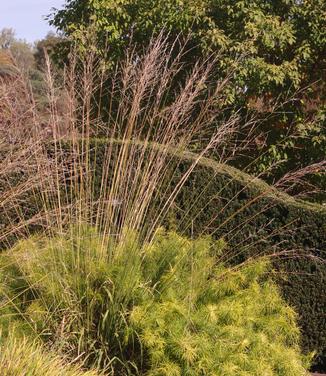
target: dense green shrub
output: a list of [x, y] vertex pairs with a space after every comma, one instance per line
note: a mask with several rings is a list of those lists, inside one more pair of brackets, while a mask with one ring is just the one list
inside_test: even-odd
[[[175, 210], [176, 222], [191, 223], [195, 233], [210, 233], [215, 232], [216, 237], [225, 237], [231, 248], [225, 259], [234, 264], [241, 262], [248, 257], [265, 253], [278, 253], [288, 249], [289, 252], [276, 258], [274, 264], [279, 271], [277, 278], [278, 283], [287, 302], [296, 309], [299, 315], [299, 324], [303, 333], [302, 344], [304, 350], [308, 352], [315, 350], [318, 355], [314, 361], [318, 370], [326, 370], [326, 337], [325, 333], [326, 321], [325, 313], [326, 307], [326, 268], [325, 264], [326, 228], [326, 211], [321, 207], [306, 204], [281, 195], [262, 184], [256, 184], [232, 169], [222, 168], [217, 164], [207, 161], [207, 167], [204, 160], [202, 165], [198, 166], [189, 179], [176, 201]], [[204, 191], [197, 202], [193, 207], [193, 197], [197, 197]], [[198, 207], [203, 209], [198, 216]]]
[[[221, 257], [223, 261], [236, 264], [251, 256], [268, 252], [276, 253], [286, 250], [290, 251], [276, 259], [275, 265], [279, 270], [277, 277], [282, 292], [288, 303], [295, 308], [299, 316], [299, 325], [303, 333], [302, 345], [305, 352], [317, 351], [316, 365], [325, 370], [326, 340], [325, 332], [326, 322], [324, 313], [326, 308], [326, 269], [325, 264], [326, 224], [326, 211], [320, 206], [297, 201], [262, 182], [253, 179], [237, 170], [204, 158], [196, 167], [178, 195], [164, 225], [189, 235], [212, 234], [217, 239], [224, 237], [230, 246]], [[18, 201], [19, 213], [27, 218], [33, 216], [37, 207], [37, 198], [34, 194], [29, 200], [26, 193], [23, 198]], [[183, 156], [181, 163], [176, 163], [170, 179], [172, 188], [188, 168], [194, 157], [191, 153]], [[91, 158], [96, 161], [95, 192], [100, 180], [103, 161], [105, 157], [105, 148], [100, 140], [96, 145], [96, 153]], [[1, 215], [0, 223], [4, 226], [9, 220], [13, 222], [17, 221], [17, 208], [7, 208]], [[2, 182], [3, 186], [8, 186], [9, 182]], [[22, 179], [23, 174], [15, 176]]]
[[103, 368], [117, 375], [195, 375], [290, 376], [306, 375], [306, 362], [299, 354], [299, 331], [295, 324], [296, 314], [281, 298], [275, 285], [268, 276], [268, 262], [264, 259], [258, 259], [240, 268], [225, 267], [222, 263], [216, 263], [216, 255], [220, 255], [224, 247], [224, 240], [214, 242], [208, 237], [201, 237], [194, 240], [189, 240], [172, 232], [157, 231], [152, 242], [142, 244], [135, 233], [127, 231], [117, 243], [113, 236], [100, 234], [93, 228], [78, 226], [63, 234], [50, 238], [39, 236], [20, 242], [15, 248], [1, 256], [1, 290], [13, 312], [13, 320], [27, 322], [39, 337], [51, 344], [52, 348], [83, 360], [85, 365]]

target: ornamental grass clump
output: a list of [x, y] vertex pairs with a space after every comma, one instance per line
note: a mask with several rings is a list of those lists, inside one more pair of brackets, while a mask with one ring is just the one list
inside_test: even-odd
[[[183, 48], [176, 56], [163, 36], [153, 41], [142, 57], [133, 50], [113, 73], [97, 60], [93, 48], [82, 58], [73, 54], [58, 88], [51, 74], [51, 65], [47, 58], [48, 112], [42, 119], [33, 104], [30, 122], [36, 126], [26, 133], [26, 143], [29, 147], [17, 162], [14, 185], [12, 171], [7, 171], [0, 180], [0, 203], [4, 222], [0, 229], [0, 247], [4, 251], [0, 257], [0, 324], [3, 348], [10, 348], [12, 335], [24, 338], [27, 346], [42, 346], [39, 351], [52, 353], [84, 369], [95, 369], [108, 375], [221, 375], [298, 376], [305, 374], [305, 363], [298, 346], [299, 336], [294, 313], [281, 299], [274, 284], [268, 277], [269, 266], [265, 259], [247, 262], [235, 269], [221, 263], [231, 249], [221, 254], [225, 246], [223, 241], [199, 236], [191, 241], [180, 234], [193, 233], [194, 218], [181, 220], [173, 226], [179, 232], [157, 230], [169, 224], [169, 215], [178, 195], [197, 165], [210, 150], [214, 149], [221, 163], [232, 159], [236, 152], [246, 150], [254, 133], [255, 119], [240, 123], [238, 114], [222, 113], [228, 79], [216, 80], [213, 67], [218, 56], [199, 62], [184, 75], [181, 83], [177, 79], [183, 69], [182, 60]], [[4, 153], [10, 148], [14, 156], [24, 148], [15, 141], [19, 134], [5, 142]], [[199, 144], [200, 150], [179, 173], [182, 160]], [[61, 93], [67, 100], [64, 116], [58, 109], [58, 97]], [[241, 211], [265, 193], [258, 192], [257, 196], [236, 210]], [[204, 191], [192, 198], [191, 207], [196, 207]], [[211, 229], [211, 218], [207, 218], [206, 230], [212, 234], [218, 229]], [[211, 199], [198, 209], [198, 214], [211, 204]], [[14, 107], [7, 115], [15, 124]], [[26, 365], [32, 356], [26, 349]], [[44, 132], [39, 133], [38, 128], [44, 121]], [[100, 113], [105, 100], [106, 114]], [[224, 215], [223, 209], [213, 215]], [[225, 222], [237, 214], [232, 212]]]
[[70, 364], [61, 357], [45, 348], [41, 344], [34, 341], [29, 341], [26, 337], [17, 338], [10, 334], [10, 337], [6, 339], [4, 343], [0, 343], [0, 374], [3, 376], [18, 376], [22, 375], [43, 376], [101, 376], [101, 374], [95, 371], [86, 371], [75, 365]]
[[182, 237], [173, 232], [157, 231], [152, 241], [148, 243], [141, 243], [137, 234], [126, 230], [118, 242], [110, 235], [104, 236], [91, 227], [83, 226], [51, 238], [37, 236], [21, 242], [12, 250], [1, 256], [1, 292], [6, 298], [6, 313], [2, 312], [1, 317], [27, 335], [41, 340], [58, 353], [63, 353], [71, 359], [78, 359], [84, 367], [95, 367], [105, 371], [107, 375], [244, 375], [297, 376], [306, 374], [304, 360], [299, 354], [299, 334], [293, 310], [284, 303], [268, 273], [270, 269], [268, 261], [264, 259], [249, 262], [239, 269], [232, 269], [216, 263], [216, 257], [225, 247], [224, 241], [213, 242], [208, 236], [192, 240]]

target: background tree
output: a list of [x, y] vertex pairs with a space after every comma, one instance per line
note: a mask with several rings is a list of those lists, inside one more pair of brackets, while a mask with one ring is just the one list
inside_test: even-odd
[[0, 32], [0, 48], [2, 49], [6, 49], [10, 48], [11, 45], [15, 39], [15, 33], [13, 29], [9, 28], [3, 28]]
[[[220, 61], [216, 65], [216, 75], [221, 78], [231, 64], [235, 71], [233, 83], [228, 89], [227, 105], [237, 110], [241, 110], [245, 119], [250, 112], [261, 118], [269, 118], [260, 129], [261, 135], [257, 137], [257, 149], [263, 149], [264, 153], [254, 168], [260, 171], [268, 171], [271, 165], [279, 164], [278, 171], [271, 175], [266, 174], [267, 179], [274, 180], [289, 170], [303, 167], [308, 163], [318, 162], [323, 159], [326, 145], [325, 108], [325, 86], [321, 82], [325, 75], [326, 59], [326, 3], [322, 0], [309, 1], [285, 0], [270, 1], [264, 0], [192, 0], [188, 1], [176, 0], [67, 0], [63, 9], [55, 11], [50, 22], [81, 46], [85, 45], [85, 31], [91, 26], [95, 32], [98, 51], [108, 62], [117, 61], [123, 54], [126, 46], [132, 41], [136, 42], [140, 48], [146, 46], [152, 36], [159, 33], [164, 28], [170, 35], [172, 41], [178, 35], [187, 37], [192, 48], [190, 61], [198, 56], [216, 49], [223, 51]], [[325, 180], [318, 179], [321, 188]], [[256, 159], [257, 153], [252, 152], [251, 156]], [[241, 165], [245, 166], [248, 161], [241, 161]]]
[[24, 73], [28, 73], [34, 66], [34, 55], [33, 46], [25, 41], [26, 40], [17, 39], [14, 30], [9, 28], [3, 28], [0, 32], [0, 50], [6, 50], [7, 56], [11, 55], [12, 59], [14, 60], [15, 64], [20, 71]]
[[60, 45], [59, 44], [63, 43], [64, 39], [61, 37], [52, 32], [49, 32], [44, 39], [38, 41], [35, 46], [35, 51], [34, 56], [36, 65], [39, 70], [44, 70], [45, 64], [46, 64], [45, 59], [45, 54], [49, 54], [47, 55], [53, 60], [55, 60], [55, 55], [56, 47]]
[[[45, 56], [46, 52], [52, 59], [54, 47], [62, 39], [53, 33], [49, 33], [45, 38], [37, 42], [33, 45], [21, 39], [16, 38], [15, 30], [3, 28], [0, 32], [0, 76], [5, 77], [11, 76], [12, 79], [5, 81], [7, 97], [17, 96], [17, 91], [28, 103], [29, 97], [29, 90], [31, 89], [33, 93], [33, 99], [39, 111], [43, 115], [42, 124], [45, 127], [48, 121], [49, 111], [49, 99], [46, 87], [46, 80], [45, 73], [46, 69]], [[16, 121], [11, 122], [13, 126], [17, 126], [21, 130], [25, 125], [20, 123], [19, 119], [24, 117], [21, 115], [25, 113], [26, 109], [20, 104], [24, 103], [28, 106], [30, 105], [20, 98], [19, 106], [12, 111], [17, 117]], [[62, 93], [58, 102], [60, 104], [58, 113], [62, 114], [67, 102], [66, 98]], [[7, 95], [9, 91], [12, 95]]]

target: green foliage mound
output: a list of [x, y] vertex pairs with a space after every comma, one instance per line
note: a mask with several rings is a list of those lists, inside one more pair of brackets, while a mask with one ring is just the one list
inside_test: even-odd
[[116, 375], [227, 375], [258, 376], [265, 375], [290, 376], [306, 375], [305, 363], [299, 352], [299, 331], [295, 323], [295, 313], [282, 300], [275, 285], [268, 277], [269, 265], [265, 258], [249, 263], [239, 269], [228, 268], [216, 262], [216, 254], [220, 254], [225, 246], [224, 241], [213, 241], [206, 236], [191, 241], [172, 232], [158, 231], [151, 243], [143, 243], [135, 233], [126, 231], [119, 240], [99, 234], [95, 229], [82, 226], [51, 238], [36, 236], [21, 242], [1, 256], [1, 293], [7, 315], [1, 315], [3, 321], [28, 324], [28, 336], [37, 335], [59, 352], [63, 352], [73, 359], [77, 357], [87, 366], [94, 366]]

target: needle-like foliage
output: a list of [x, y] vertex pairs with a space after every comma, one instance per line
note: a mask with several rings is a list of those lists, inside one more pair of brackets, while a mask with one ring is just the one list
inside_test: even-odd
[[297, 376], [305, 374], [305, 367], [298, 348], [299, 332], [295, 323], [295, 314], [281, 299], [275, 286], [267, 276], [268, 264], [264, 259], [251, 262], [237, 271], [216, 263], [216, 254], [222, 251], [225, 242], [212, 242], [208, 237], [189, 240], [174, 233], [166, 233], [162, 230], [158, 230], [151, 243], [140, 244], [135, 233], [127, 231], [117, 243], [112, 236], [104, 237], [92, 228], [84, 227], [81, 232], [73, 229], [66, 234], [58, 235], [53, 238], [35, 237], [20, 243], [11, 251], [2, 256], [1, 290], [6, 299], [5, 307], [11, 311], [3, 315], [21, 323], [32, 336], [40, 337], [58, 351], [66, 353], [73, 359], [79, 358], [85, 365], [105, 369], [108, 375], [243, 375]]

